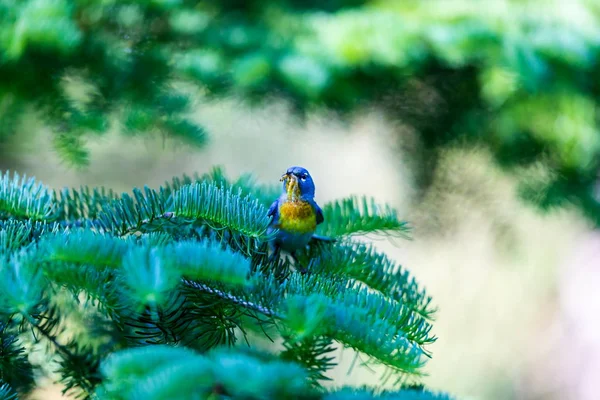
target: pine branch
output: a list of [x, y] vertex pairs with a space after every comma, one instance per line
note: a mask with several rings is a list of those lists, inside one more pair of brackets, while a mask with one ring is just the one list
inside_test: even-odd
[[70, 355], [61, 357], [59, 364], [59, 368], [57, 372], [61, 377], [60, 382], [64, 387], [61, 393], [66, 394], [76, 393], [76, 398], [92, 399], [93, 392], [96, 386], [101, 382], [99, 374], [100, 356], [90, 347], [83, 346], [83, 347], [78, 346], [76, 342], [73, 341], [63, 347], [68, 350]]
[[0, 255], [7, 254], [12, 252], [27, 244], [31, 240], [32, 225], [29, 221], [24, 222], [15, 220], [9, 220], [2, 223], [0, 223]]
[[243, 197], [250, 195], [259, 201], [259, 203], [266, 207], [270, 206], [273, 200], [280, 195], [280, 187], [269, 185], [263, 185], [256, 181], [252, 174], [244, 174], [234, 180], [229, 178], [221, 166], [215, 166], [208, 172], [201, 175], [195, 174], [191, 177], [184, 175], [180, 178], [176, 177], [163, 185], [167, 193], [171, 193], [187, 185], [194, 183], [203, 183], [201, 182], [211, 183], [218, 187], [228, 189], [232, 189], [240, 191], [240, 195]]
[[166, 346], [153, 346], [153, 349], [143, 348], [120, 351], [107, 358], [100, 367], [106, 383], [97, 389], [97, 396], [104, 399], [125, 398], [161, 399], [166, 398], [205, 398], [215, 395], [249, 399], [268, 399], [378, 400], [452, 400], [451, 396], [430, 392], [418, 387], [402, 389], [398, 391], [378, 393], [371, 389], [356, 389], [348, 388], [322, 394], [308, 386], [306, 372], [294, 363], [279, 361], [266, 354], [256, 353], [233, 352], [229, 349], [218, 349], [210, 352], [206, 355], [198, 355], [186, 349]]
[[230, 331], [220, 321], [216, 321], [212, 313], [213, 320], [205, 318], [192, 310], [190, 302], [178, 292], [171, 292], [160, 304], [152, 303], [147, 306], [131, 308], [124, 310], [119, 325], [126, 347], [134, 347], [142, 345], [171, 344], [180, 344], [205, 351], [219, 344], [225, 343]]
[[435, 393], [421, 388], [409, 389], [405, 389], [394, 392], [389, 392], [377, 393], [372, 389], [357, 389], [347, 388], [334, 392], [330, 393], [324, 397], [324, 400], [453, 400], [453, 398], [448, 395], [440, 393]]
[[0, 175], [0, 219], [4, 219], [11, 217], [19, 219], [30, 219], [35, 221], [39, 221], [51, 219], [54, 213], [52, 204], [53, 198], [52, 192], [42, 184], [36, 182], [34, 178], [21, 177], [16, 173], [11, 177], [10, 171]]
[[319, 227], [319, 231], [321, 234], [333, 237], [366, 234], [384, 234], [389, 235], [394, 234], [400, 237], [406, 238], [409, 231], [407, 223], [399, 220], [396, 211], [388, 206], [383, 206], [376, 204], [375, 200], [367, 197], [353, 197], [326, 204], [323, 208], [323, 212], [325, 220]]
[[[82, 357], [72, 351], [69, 347], [58, 342], [57, 338], [51, 333], [51, 328], [47, 328], [48, 323], [41, 320], [36, 320], [30, 314], [22, 313], [23, 318], [28, 322], [32, 329], [42, 335], [58, 352], [63, 358], [61, 365], [63, 372], [63, 382], [67, 383], [67, 390], [76, 387], [82, 389], [88, 396], [93, 392], [93, 386], [88, 378], [92, 375], [86, 369], [93, 369], [94, 362], [90, 363], [91, 358], [88, 353]], [[82, 372], [81, 368], [82, 366], [86, 367]]]
[[[150, 225], [155, 221], [168, 223], [172, 215], [165, 213], [169, 207], [166, 195], [162, 192], [158, 192], [147, 187], [145, 187], [143, 192], [137, 188], [133, 190], [133, 197], [127, 194], [123, 194], [120, 198], [112, 200], [110, 203], [102, 205], [102, 211], [98, 213], [98, 219], [95, 225], [107, 232], [114, 232], [119, 235], [124, 235], [141, 230], [144, 225]], [[149, 231], [159, 228], [149, 227]]]
[[319, 248], [319, 252], [314, 254], [313, 271], [316, 273], [334, 276], [343, 276], [363, 283], [371, 288], [378, 291], [410, 308], [425, 318], [431, 319], [436, 311], [431, 305], [431, 299], [406, 269], [391, 260], [384, 254], [377, 251], [372, 245], [347, 241], [330, 246], [323, 246]]
[[44, 235], [55, 233], [61, 231], [60, 225], [56, 223], [42, 222], [38, 221], [9, 219], [4, 221], [0, 220], [0, 255], [4, 254], [8, 254], [30, 245]]
[[2, 382], [1, 378], [0, 381], [0, 400], [18, 400], [18, 396], [8, 384]]
[[259, 304], [251, 302], [227, 292], [213, 288], [205, 284], [184, 279], [183, 282], [188, 287], [217, 296], [232, 303], [262, 314], [269, 317], [273, 317], [281, 319], [282, 317], [275, 311]]
[[204, 221], [213, 229], [217, 230], [226, 228], [245, 235], [249, 237], [263, 240], [267, 239], [266, 231], [269, 220], [265, 207], [249, 196], [242, 197], [241, 192], [234, 193], [232, 189], [220, 188], [212, 184], [203, 182], [184, 186], [172, 194], [174, 214], [179, 217], [196, 219]]
[[285, 349], [281, 354], [282, 359], [288, 361], [293, 361], [304, 367], [309, 373], [313, 385], [318, 387], [321, 381], [331, 381], [332, 379], [327, 376], [326, 372], [335, 366], [335, 357], [329, 354], [336, 350], [336, 348], [331, 338], [322, 336], [308, 337], [301, 340], [294, 340], [294, 338], [290, 338], [283, 343]]
[[[134, 190], [132, 196], [86, 188], [53, 196], [50, 203], [56, 223], [14, 219], [0, 222], [0, 313], [20, 316], [59, 353], [61, 380], [71, 392], [81, 390], [88, 396], [100, 382], [100, 390], [113, 390], [96, 373], [101, 354], [94, 334], [105, 334], [104, 351], [111, 353], [120, 348], [174, 344], [205, 352], [225, 344], [233, 347], [241, 336], [247, 338], [247, 329], [282, 338], [285, 349], [278, 358], [297, 362], [309, 398], [320, 398], [319, 387], [336, 361], [331, 354], [337, 343], [366, 355], [371, 362], [385, 365], [399, 382], [417, 378], [429, 353], [424, 348], [436, 339], [430, 333], [431, 299], [409, 273], [371, 246], [342, 239], [334, 243], [313, 243], [303, 256], [311, 259], [311, 274], [304, 277], [290, 271], [289, 261], [269, 259], [266, 208], [251, 192], [264, 190], [250, 179], [241, 178], [232, 183], [217, 169], [202, 177], [175, 179], [171, 185], [157, 189]], [[393, 209], [380, 209], [365, 200], [361, 206], [355, 198], [330, 205], [328, 231], [339, 236], [373, 232], [388, 234], [404, 230]], [[126, 398], [142, 393], [171, 393], [179, 379], [189, 386], [198, 357], [188, 364], [145, 373]], [[93, 314], [90, 325], [65, 344], [60, 339], [69, 325], [64, 315], [74, 314], [74, 306]], [[225, 394], [236, 391], [219, 381], [216, 387]], [[32, 196], [23, 185], [19, 190], [25, 198]], [[236, 353], [248, 366], [253, 362]], [[60, 301], [59, 293], [72, 295]], [[198, 382], [191, 390], [203, 390]], [[212, 365], [211, 357], [201, 363]]]
[[[268, 358], [264, 355], [258, 356], [222, 349], [213, 351], [206, 355], [199, 355], [187, 349], [162, 346], [154, 346], [150, 348], [131, 349], [113, 354], [102, 364], [101, 370], [106, 382], [97, 392], [99, 398], [142, 398], [146, 399], [187, 398], [204, 398], [219, 395], [235, 398], [256, 399], [316, 399], [316, 394], [307, 383], [305, 371], [294, 364]], [[142, 358], [145, 362], [139, 363]]]
[[250, 261], [241, 254], [233, 251], [228, 247], [224, 246], [219, 243], [205, 240], [201, 242], [183, 241], [173, 244], [169, 244], [162, 248], [164, 260], [169, 260], [180, 274], [189, 279], [205, 281], [233, 286], [241, 286], [249, 284], [248, 277], [250, 270]]
[[18, 330], [15, 328], [12, 320], [8, 319], [6, 323], [0, 321], [0, 384], [4, 383], [6, 396], [11, 392], [10, 388], [23, 392], [29, 391], [34, 386], [33, 368], [27, 357], [27, 351], [21, 342], [18, 337]]
[[44, 294], [47, 284], [43, 279], [32, 253], [23, 251], [14, 254], [10, 257], [0, 257], [0, 314], [5, 314], [10, 315], [18, 313], [28, 314], [32, 310], [42, 303]]
[[265, 185], [258, 183], [252, 174], [243, 174], [234, 180], [228, 178], [223, 168], [219, 166], [213, 168], [207, 173], [197, 178], [203, 181], [211, 182], [217, 185], [241, 191], [241, 196], [245, 196], [250, 195], [259, 201], [259, 203], [267, 207], [271, 204], [273, 200], [281, 194], [281, 189], [279, 186], [269, 185]]
[[[167, 243], [162, 246], [139, 244], [129, 239], [125, 240], [80, 229], [69, 234], [55, 234], [44, 236], [35, 250], [35, 258], [40, 262], [45, 264], [44, 270], [46, 276], [56, 283], [66, 284], [73, 290], [83, 290], [103, 301], [107, 300], [106, 294], [111, 292], [106, 290], [118, 269], [123, 273], [124, 285], [135, 293], [143, 289], [145, 291], [136, 295], [139, 300], [158, 297], [174, 289], [182, 276], [194, 280], [231, 285], [244, 285], [249, 283], [247, 277], [250, 271], [250, 262], [240, 254], [225, 248], [220, 244], [208, 241]], [[99, 291], [98, 282], [103, 282], [105, 286]]]
[[177, 286], [182, 276], [192, 279], [231, 285], [244, 285], [248, 283], [247, 276], [250, 272], [250, 262], [239, 254], [223, 248], [218, 244], [205, 241], [200, 243], [196, 242], [181, 242], [160, 247], [135, 247], [130, 249], [123, 258], [123, 264], [124, 282], [132, 296], [143, 304], [154, 302], [161, 303], [159, 299], [163, 298]]
[[97, 218], [103, 207], [109, 205], [111, 201], [115, 200], [119, 197], [112, 190], [108, 190], [104, 188], [90, 188], [86, 186], [82, 186], [79, 190], [65, 188], [59, 192], [53, 193], [56, 200], [55, 207], [57, 220], [62, 221], [79, 221], [83, 223], [84, 220], [93, 220]]
[[120, 239], [107, 234], [96, 233], [90, 230], [75, 230], [69, 233], [63, 232], [44, 235], [39, 242], [37, 248], [38, 255], [43, 262], [54, 263], [62, 263], [84, 265], [92, 265], [98, 269], [105, 267], [112, 269], [118, 268], [121, 264], [123, 256], [133, 246], [133, 241]]
[[[391, 322], [380, 319], [374, 308], [361, 307], [356, 303], [360, 303], [359, 298], [344, 302], [336, 299], [331, 299], [326, 296], [317, 294], [295, 296], [288, 298], [288, 325], [300, 336], [326, 335], [347, 346], [372, 357], [374, 362], [382, 363], [399, 372], [411, 375], [420, 376], [419, 370], [424, 364], [423, 357], [427, 355], [419, 346], [410, 339], [406, 337], [404, 332]], [[427, 331], [427, 325], [419, 324], [415, 327], [421, 331]], [[403, 379], [404, 375], [399, 373], [399, 379]]]

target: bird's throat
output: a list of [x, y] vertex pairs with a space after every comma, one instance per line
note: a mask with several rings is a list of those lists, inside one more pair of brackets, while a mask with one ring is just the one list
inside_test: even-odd
[[293, 175], [287, 176], [286, 185], [287, 201], [290, 202], [295, 202], [299, 201], [300, 197], [300, 189], [298, 184], [297, 177]]

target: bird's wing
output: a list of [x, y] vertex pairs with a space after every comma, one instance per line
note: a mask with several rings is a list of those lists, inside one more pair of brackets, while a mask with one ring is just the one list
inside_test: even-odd
[[267, 216], [271, 216], [273, 217], [272, 220], [273, 221], [277, 220], [278, 216], [278, 207], [279, 199], [276, 199], [271, 205], [268, 211]]
[[316, 214], [316, 221], [317, 225], [323, 222], [324, 220], [323, 212], [322, 211], [318, 204], [313, 200], [310, 200], [310, 202], [314, 209]]
[[337, 239], [331, 237], [314, 234], [313, 234], [310, 241], [313, 243], [318, 242], [333, 243], [337, 242]]

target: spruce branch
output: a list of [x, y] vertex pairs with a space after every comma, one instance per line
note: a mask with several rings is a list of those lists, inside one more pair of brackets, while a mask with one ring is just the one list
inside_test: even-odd
[[112, 201], [118, 198], [117, 194], [108, 189], [103, 188], [91, 188], [87, 186], [83, 186], [78, 189], [80, 190], [65, 188], [58, 192], [54, 191], [56, 219], [60, 221], [78, 222], [82, 223], [87, 220], [95, 220], [104, 206], [108, 205]]
[[162, 248], [165, 260], [169, 259], [180, 274], [190, 279], [222, 284], [230, 286], [243, 286], [249, 284], [248, 278], [251, 268], [250, 260], [227, 246], [224, 246], [220, 243], [208, 240], [204, 240], [200, 242], [194, 241], [181, 241], [176, 243], [168, 244]]
[[[269, 222], [263, 200], [253, 197], [253, 190], [263, 194], [264, 188], [245, 175], [236, 181], [229, 180], [216, 168], [207, 175], [182, 178], [156, 190], [146, 187], [118, 197], [109, 191], [87, 188], [55, 194], [49, 205], [53, 213], [46, 222], [12, 218], [0, 222], [0, 311], [5, 315], [18, 315], [59, 355], [61, 381], [70, 392], [80, 390], [88, 398], [99, 383], [98, 393], [109, 389], [107, 376], [96, 374], [101, 361], [96, 334], [104, 335], [106, 341], [101, 347], [107, 352], [141, 346], [179, 345], [205, 353], [222, 345], [235, 346], [241, 334], [247, 340], [249, 330], [275, 340], [279, 335], [284, 347], [277, 360], [293, 361], [303, 373], [308, 398], [321, 398], [320, 386], [336, 362], [332, 352], [338, 346], [354, 349], [370, 362], [385, 365], [398, 382], [410, 381], [422, 375], [421, 368], [430, 354], [425, 348], [435, 341], [429, 320], [432, 316], [431, 298], [407, 271], [372, 246], [352, 241], [345, 236], [371, 232], [388, 235], [404, 230], [394, 211], [354, 198], [331, 204], [328, 231], [337, 235], [336, 241], [315, 241], [301, 257], [311, 258], [311, 273], [305, 277], [290, 271], [289, 260], [268, 258], [266, 228]], [[176, 393], [177, 388], [162, 379], [165, 369], [139, 376], [145, 384], [129, 394], [147, 393], [148, 387], [165, 385], [155, 393]], [[60, 339], [68, 326], [66, 315], [73, 314], [76, 307], [91, 319], [64, 345]], [[199, 361], [194, 357], [190, 364], [169, 367], [169, 371], [181, 370], [184, 375], [172, 374], [168, 380], [189, 379], [188, 369]], [[236, 390], [220, 381], [209, 388], [227, 394]], [[62, 293], [66, 301], [49, 302], [49, 298], [58, 299]], [[25, 197], [31, 195], [24, 186], [19, 189]]]
[[325, 204], [323, 208], [323, 212], [325, 219], [319, 228], [319, 232], [325, 235], [333, 237], [367, 234], [382, 234], [389, 235], [394, 234], [399, 237], [407, 238], [409, 230], [407, 223], [399, 220], [396, 211], [387, 205], [378, 205], [373, 198], [351, 196], [351, 197]]
[[7, 383], [3, 383], [2, 379], [0, 379], [0, 400], [18, 400], [18, 398], [17, 394]]
[[186, 185], [205, 182], [226, 189], [234, 189], [238, 191], [242, 197], [250, 195], [259, 201], [263, 206], [268, 207], [272, 202], [280, 193], [280, 188], [277, 186], [260, 184], [252, 174], [243, 174], [234, 180], [230, 179], [222, 166], [215, 166], [208, 172], [202, 175], [196, 174], [192, 176], [183, 175], [182, 177], [175, 177], [163, 185], [167, 193], [172, 193]]
[[145, 187], [143, 191], [137, 188], [133, 190], [133, 197], [125, 193], [120, 197], [102, 205], [102, 211], [98, 213], [98, 220], [96, 223], [99, 228], [107, 232], [114, 232], [121, 236], [141, 230], [143, 225], [150, 224], [154, 221], [159, 219], [168, 220], [170, 215], [165, 216], [168, 206], [167, 199], [164, 193]]
[[18, 331], [15, 327], [13, 320], [9, 318], [6, 323], [0, 320], [0, 383], [4, 382], [7, 388], [11, 387], [11, 390], [6, 389], [4, 393], [10, 393], [12, 389], [22, 392], [27, 392], [33, 387], [34, 383], [33, 368], [27, 357], [27, 351], [18, 336]]
[[51, 191], [41, 183], [37, 183], [34, 178], [21, 177], [16, 172], [12, 176], [8, 171], [0, 175], [0, 219], [12, 218], [21, 219], [30, 219], [34, 221], [40, 221], [52, 218], [53, 214], [53, 195]]
[[313, 385], [318, 387], [322, 381], [331, 381], [332, 379], [325, 374], [336, 365], [335, 358], [331, 353], [337, 349], [333, 343], [333, 338], [322, 336], [315, 337], [308, 337], [301, 340], [292, 337], [285, 340], [283, 344], [285, 349], [281, 354], [281, 359], [289, 361], [293, 361], [304, 367], [309, 373]]
[[108, 234], [98, 233], [88, 229], [78, 229], [68, 233], [63, 232], [44, 235], [40, 240], [37, 246], [38, 255], [44, 262], [53, 263], [63, 263], [83, 265], [92, 265], [98, 269], [105, 267], [112, 269], [118, 268], [121, 264], [124, 255], [133, 243], [131, 240], [125, 240], [112, 236]]
[[327, 394], [323, 400], [454, 400], [451, 396], [441, 393], [437, 393], [417, 387], [418, 388], [408, 388], [397, 391], [387, 391], [378, 393], [372, 389], [365, 389], [347, 388]]
[[310, 255], [318, 261], [313, 262], [315, 272], [335, 276], [344, 276], [362, 283], [401, 303], [427, 319], [431, 319], [436, 311], [431, 304], [431, 298], [408, 271], [385, 255], [377, 250], [373, 245], [346, 240], [331, 246], [322, 246]]
[[0, 257], [0, 314], [5, 314], [9, 315], [21, 313], [28, 314], [43, 302], [43, 297], [47, 284], [44, 280], [37, 265], [32, 253], [22, 250], [9, 256]]
[[207, 223], [211, 229], [218, 230], [227, 228], [253, 238], [263, 240], [267, 239], [266, 232], [269, 219], [265, 207], [249, 196], [243, 197], [240, 190], [228, 189], [204, 182], [184, 186], [172, 194], [173, 210], [176, 216], [186, 218], [192, 218], [196, 220], [201, 220]]
[[[316, 394], [308, 384], [306, 372], [297, 365], [260, 355], [246, 354], [225, 349], [217, 349], [205, 355], [196, 354], [188, 349], [163, 346], [154, 346], [150, 348], [129, 349], [111, 355], [100, 367], [106, 383], [97, 391], [98, 397], [107, 399], [124, 398], [163, 399], [168, 398], [206, 398], [212, 395], [224, 395], [234, 398], [259, 399], [317, 399]], [[147, 360], [142, 364], [138, 363], [141, 358]]]
[[232, 294], [209, 286], [205, 284], [193, 281], [187, 279], [183, 279], [183, 283], [187, 286], [194, 289], [214, 295], [250, 310], [258, 312], [266, 316], [281, 319], [282, 317], [274, 310], [238, 297]]
[[[412, 329], [416, 331], [412, 338], [408, 337], [407, 333], [392, 322], [380, 319], [377, 312], [376, 305], [386, 305], [383, 301], [369, 307], [359, 304], [368, 297], [364, 292], [361, 296], [354, 296], [348, 300], [331, 298], [322, 294], [307, 294], [290, 297], [288, 301], [288, 324], [301, 336], [326, 335], [345, 345], [371, 357], [373, 361], [384, 364], [393, 369], [402, 373], [398, 375], [400, 379], [405, 379], [405, 374], [417, 376], [421, 375], [420, 370], [424, 363], [424, 357], [428, 355], [415, 340], [428, 331], [428, 326], [422, 323], [415, 323]], [[353, 295], [350, 291], [347, 295]]]
[[27, 321], [32, 329], [37, 332], [55, 348], [62, 358], [61, 362], [62, 380], [66, 385], [64, 392], [75, 388], [83, 391], [88, 398], [92, 393], [95, 383], [93, 377], [93, 373], [96, 367], [97, 361], [89, 351], [85, 352], [81, 355], [76, 353], [71, 350], [71, 346], [60, 344], [56, 337], [51, 331], [52, 324], [39, 318], [37, 319], [26, 313], [20, 313], [26, 322]]
[[23, 222], [15, 220], [8, 220], [0, 224], [0, 255], [7, 254], [18, 249], [22, 246], [27, 244], [30, 240], [32, 231], [32, 224], [28, 221]]

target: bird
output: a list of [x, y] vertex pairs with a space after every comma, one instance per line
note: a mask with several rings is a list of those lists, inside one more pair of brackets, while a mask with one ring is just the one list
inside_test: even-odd
[[306, 268], [301, 266], [295, 253], [300, 249], [305, 248], [314, 237], [317, 226], [324, 222], [323, 212], [314, 199], [315, 195], [315, 184], [308, 170], [299, 166], [291, 166], [281, 177], [280, 181], [283, 182], [281, 195], [273, 202], [268, 210], [267, 216], [271, 217], [267, 231], [268, 235], [276, 231], [270, 243], [273, 258], [278, 256], [281, 250], [288, 252], [296, 263], [296, 267], [303, 274], [307, 272]]

